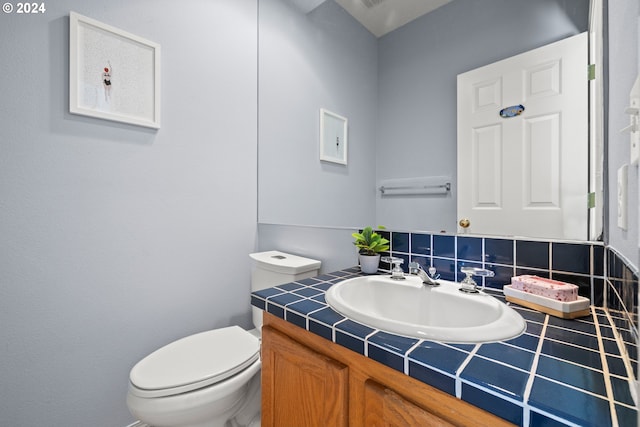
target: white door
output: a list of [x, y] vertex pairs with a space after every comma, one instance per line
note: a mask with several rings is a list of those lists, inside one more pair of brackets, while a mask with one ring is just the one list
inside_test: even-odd
[[[586, 240], [588, 229], [588, 127], [587, 32], [459, 75], [458, 76], [458, 180], [458, 220], [468, 219], [468, 228], [459, 227], [458, 231], [464, 233]], [[525, 108], [520, 114], [509, 118], [500, 117], [501, 110], [520, 105]]]

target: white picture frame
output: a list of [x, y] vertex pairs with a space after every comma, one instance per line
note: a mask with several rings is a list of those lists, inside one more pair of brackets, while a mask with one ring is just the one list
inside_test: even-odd
[[158, 129], [160, 125], [160, 45], [124, 31], [74, 12], [70, 12], [70, 42], [69, 105], [70, 113]]
[[348, 119], [321, 107], [320, 112], [320, 160], [344, 165], [347, 165], [348, 145]]

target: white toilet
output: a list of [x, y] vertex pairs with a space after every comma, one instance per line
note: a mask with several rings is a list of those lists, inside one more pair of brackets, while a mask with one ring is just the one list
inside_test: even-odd
[[[127, 400], [128, 409], [140, 422], [153, 427], [236, 427], [247, 426], [256, 427], [260, 425], [260, 329], [262, 325], [262, 311], [253, 307], [254, 330], [246, 331], [238, 326], [232, 326], [191, 335], [169, 344], [150, 354], [135, 365], [131, 370]], [[322, 262], [276, 251], [249, 254], [256, 262], [252, 273], [251, 290], [255, 291], [317, 275]]]

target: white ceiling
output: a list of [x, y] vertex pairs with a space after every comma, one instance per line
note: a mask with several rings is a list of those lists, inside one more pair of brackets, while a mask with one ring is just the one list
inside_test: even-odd
[[436, 9], [448, 3], [453, 0], [334, 0], [373, 34], [377, 37], [379, 37], [400, 27], [419, 17]]

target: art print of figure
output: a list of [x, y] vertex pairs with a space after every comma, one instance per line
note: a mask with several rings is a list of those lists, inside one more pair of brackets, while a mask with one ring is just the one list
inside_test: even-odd
[[107, 61], [108, 65], [107, 67], [104, 67], [102, 74], [102, 81], [104, 88], [105, 102], [109, 102], [111, 97], [112, 83], [111, 79], [112, 77], [113, 69], [110, 61]]

